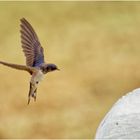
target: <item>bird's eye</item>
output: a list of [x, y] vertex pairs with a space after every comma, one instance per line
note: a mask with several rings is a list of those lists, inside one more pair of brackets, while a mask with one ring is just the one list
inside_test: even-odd
[[40, 82], [36, 81], [36, 85], [37, 84]]

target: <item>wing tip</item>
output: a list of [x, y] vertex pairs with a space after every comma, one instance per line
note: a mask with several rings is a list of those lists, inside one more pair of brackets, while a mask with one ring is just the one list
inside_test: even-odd
[[20, 20], [21, 22], [25, 20], [26, 20], [23, 16]]
[[28, 23], [28, 22], [23, 16], [20, 20], [21, 23]]

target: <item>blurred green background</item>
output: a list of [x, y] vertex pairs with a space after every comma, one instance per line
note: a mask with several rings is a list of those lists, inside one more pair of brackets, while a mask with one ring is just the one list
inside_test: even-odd
[[37, 102], [32, 102], [28, 107], [27, 102], [27, 96], [29, 88], [29, 83], [30, 77], [28, 73], [8, 68], [1, 65], [0, 70], [0, 138], [74, 138], [93, 138], [100, 122], [106, 113], [119, 98], [126, 93], [136, 88], [140, 87], [140, 2], [74, 2], [0, 2], [0, 60], [21, 64], [25, 64], [25, 58], [21, 48], [19, 29], [20, 30], [19, 22], [20, 18], [24, 17], [32, 24], [38, 35], [45, 52], [46, 62], [52, 62], [58, 65], [61, 70], [60, 72], [49, 73], [39, 86], [38, 91]]

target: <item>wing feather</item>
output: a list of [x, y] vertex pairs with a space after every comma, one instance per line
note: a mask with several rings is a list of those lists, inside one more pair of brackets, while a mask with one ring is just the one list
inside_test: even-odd
[[30, 32], [33, 37], [34, 35], [34, 39], [35, 37], [38, 41], [38, 38], [33, 28], [25, 18], [22, 18], [21, 20], [24, 24], [22, 25], [25, 25]]
[[20, 32], [21, 34], [21, 40], [23, 51], [25, 55], [26, 59], [26, 65], [28, 66], [35, 67], [41, 65], [43, 62], [44, 64], [44, 59], [43, 48], [42, 48], [40, 43], [38, 37], [33, 28], [28, 21], [24, 18], [23, 19], [22, 17], [20, 26], [21, 28]]
[[27, 34], [29, 34], [33, 39], [33, 36], [30, 32], [28, 28], [24, 25], [21, 24], [21, 26], [24, 30], [24, 32], [25, 30]]
[[31, 74], [36, 71], [36, 69], [32, 67], [28, 66], [27, 66], [16, 64], [9, 63], [1, 61], [0, 60], [0, 64], [2, 64], [9, 67], [20, 70], [23, 70], [29, 72]]
[[23, 37], [24, 37], [29, 41], [31, 41], [33, 38], [28, 34], [26, 34], [28, 33], [23, 30], [20, 31]]

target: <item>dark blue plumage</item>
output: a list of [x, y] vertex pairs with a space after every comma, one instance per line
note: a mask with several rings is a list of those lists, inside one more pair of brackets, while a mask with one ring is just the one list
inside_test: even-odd
[[31, 97], [35, 99], [33, 100], [36, 100], [37, 88], [38, 85], [40, 81], [41, 81], [45, 74], [52, 71], [59, 70], [55, 64], [51, 64], [45, 63], [44, 58], [43, 48], [42, 47], [39, 41], [38, 37], [33, 28], [28, 21], [24, 18], [21, 19], [21, 25], [20, 23], [21, 31], [20, 29], [21, 35], [21, 40], [23, 51], [25, 55], [26, 59], [26, 65], [22, 65], [14, 64], [9, 63], [0, 61], [0, 64], [2, 64], [9, 67], [20, 70], [23, 70], [29, 72], [32, 76], [30, 82], [30, 88], [28, 96], [28, 105], [30, 102]]

